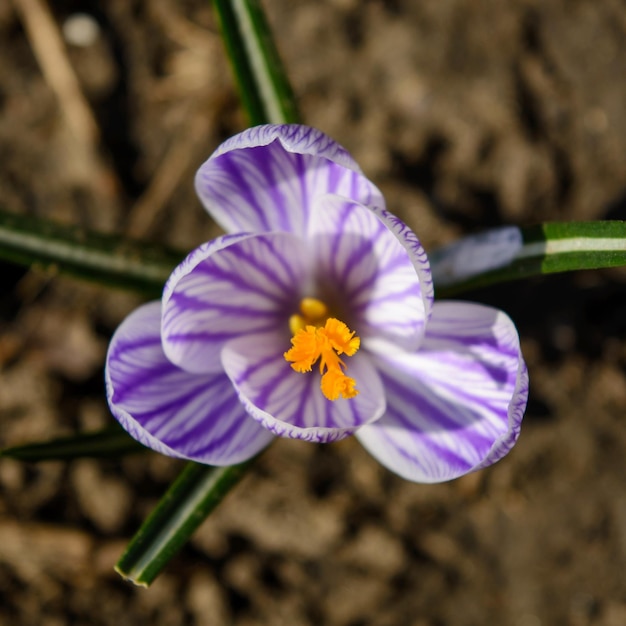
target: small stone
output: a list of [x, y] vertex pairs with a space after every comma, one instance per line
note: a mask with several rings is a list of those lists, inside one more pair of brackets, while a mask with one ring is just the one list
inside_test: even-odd
[[65, 41], [69, 44], [78, 47], [88, 47], [94, 44], [100, 36], [100, 27], [95, 18], [88, 14], [84, 13], [76, 13], [69, 16], [62, 25], [62, 31]]

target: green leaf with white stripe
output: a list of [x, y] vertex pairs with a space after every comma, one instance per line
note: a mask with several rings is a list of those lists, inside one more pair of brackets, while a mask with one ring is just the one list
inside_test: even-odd
[[220, 23], [222, 35], [239, 89], [240, 95], [251, 125], [270, 123], [297, 123], [299, 119], [294, 97], [272, 37], [268, 23], [258, 0], [214, 0], [213, 4]]
[[626, 265], [626, 221], [598, 221], [592, 222], [548, 223], [524, 229], [513, 227], [504, 227], [468, 237], [435, 251], [429, 255], [431, 262], [437, 297], [446, 297], [469, 290], [537, 275], [571, 271], [606, 268]]
[[164, 567], [223, 498], [243, 477], [255, 460], [254, 458], [242, 464], [226, 467], [212, 467], [195, 463], [188, 463], [185, 468], [138, 531], [115, 567], [116, 571], [123, 577], [137, 585], [147, 587], [152, 583]]
[[117, 236], [94, 233], [78, 227], [63, 225], [35, 217], [18, 215], [0, 211], [0, 259], [28, 266], [37, 266], [47, 271], [59, 272], [106, 285], [125, 288], [143, 293], [148, 296], [159, 297], [164, 284], [174, 267], [184, 258], [185, 254], [147, 243], [124, 239]]

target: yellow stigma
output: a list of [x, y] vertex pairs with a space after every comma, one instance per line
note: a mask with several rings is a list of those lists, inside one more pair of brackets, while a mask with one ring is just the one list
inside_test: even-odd
[[304, 298], [300, 305], [301, 314], [293, 315], [288, 322], [292, 332], [291, 349], [284, 353], [284, 357], [295, 371], [302, 373], [311, 371], [313, 365], [320, 359], [321, 391], [328, 400], [337, 400], [340, 396], [347, 399], [355, 397], [359, 392], [355, 388], [355, 380], [345, 375], [343, 370], [345, 365], [338, 355], [353, 356], [360, 347], [360, 339], [346, 324], [335, 318], [326, 318], [328, 309], [322, 301], [311, 298]]
[[314, 298], [304, 298], [300, 303], [300, 308], [301, 314], [295, 314], [290, 317], [289, 322], [290, 331], [295, 335], [300, 330], [304, 329], [307, 324], [318, 326], [321, 325], [328, 315], [328, 308], [322, 301]]

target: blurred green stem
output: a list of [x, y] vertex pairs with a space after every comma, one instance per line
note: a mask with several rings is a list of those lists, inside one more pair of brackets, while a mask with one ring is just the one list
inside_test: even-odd
[[258, 0], [213, 0], [213, 5], [220, 23], [222, 36], [238, 87], [242, 101], [251, 125], [270, 123], [278, 124], [299, 122], [297, 107], [291, 87], [274, 42], [266, 17]]
[[228, 467], [212, 467], [189, 462], [138, 531], [115, 567], [116, 571], [126, 579], [140, 586], [149, 586], [176, 553], [205, 519], [217, 506], [232, 488], [241, 480], [256, 459], [252, 459], [244, 463]]
[[40, 443], [34, 443], [0, 450], [0, 457], [5, 457], [27, 462], [35, 462], [55, 460], [71, 460], [77, 458], [100, 458], [119, 457], [130, 453], [147, 451], [147, 449], [132, 438], [118, 425], [113, 426], [96, 432], [81, 433], [73, 436], [64, 437]]
[[0, 258], [16, 263], [29, 266], [38, 266], [49, 272], [56, 271], [109, 286], [131, 289], [152, 297], [159, 297], [166, 281], [174, 267], [184, 258], [185, 254], [159, 246], [86, 231], [78, 227], [62, 225], [43, 219], [0, 211]]

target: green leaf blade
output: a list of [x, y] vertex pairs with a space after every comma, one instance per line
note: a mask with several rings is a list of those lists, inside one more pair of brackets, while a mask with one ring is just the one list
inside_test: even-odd
[[274, 42], [268, 22], [258, 0], [214, 0], [213, 4], [220, 24], [223, 39], [238, 87], [242, 101], [251, 125], [270, 123], [298, 123], [299, 117], [294, 96]]
[[217, 506], [231, 489], [241, 480], [256, 459], [252, 459], [244, 463], [227, 467], [212, 467], [190, 462], [169, 489], [136, 534], [115, 567], [116, 571], [124, 578], [140, 586], [148, 587], [177, 552], [206, 518]]
[[54, 439], [49, 441], [33, 443], [0, 450], [0, 456], [26, 462], [36, 462], [60, 460], [66, 461], [78, 458], [117, 458], [128, 454], [146, 451], [148, 450], [132, 438], [121, 427], [115, 426], [95, 432], [78, 434], [73, 436]]
[[[500, 261], [491, 262], [488, 257], [490, 250], [485, 246], [481, 252], [481, 242], [485, 237], [485, 233], [474, 237], [468, 237], [442, 249], [435, 251], [431, 256], [437, 297], [448, 297], [470, 290], [485, 287], [493, 284], [541, 275], [571, 271], [587, 270], [626, 266], [626, 221], [598, 221], [591, 222], [547, 223], [519, 231], [519, 244], [511, 243], [511, 254]], [[488, 261], [473, 274], [467, 268], [467, 258], [480, 258], [482, 254]], [[445, 265], [447, 272], [442, 271]]]
[[184, 253], [162, 247], [109, 235], [100, 234], [38, 218], [18, 215], [0, 211], [0, 259], [27, 266], [37, 266], [101, 284], [136, 291], [152, 297], [159, 297], [165, 283], [174, 267], [185, 257]]

